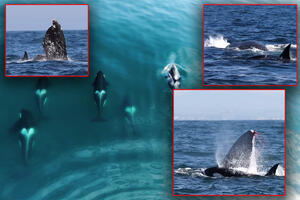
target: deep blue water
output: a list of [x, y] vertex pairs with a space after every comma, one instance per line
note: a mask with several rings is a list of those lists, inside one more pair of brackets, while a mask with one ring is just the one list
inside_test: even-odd
[[251, 129], [256, 130], [258, 134], [256, 141], [258, 172], [266, 173], [274, 164], [279, 163], [284, 167], [284, 121], [275, 121], [277, 120], [267, 121], [257, 121], [175, 121], [174, 126], [174, 167], [175, 171], [174, 182], [174, 190], [175, 194], [209, 195], [240, 194], [248, 195], [251, 194], [284, 194], [284, 175], [280, 176], [266, 177], [262, 176], [258, 177], [254, 176], [246, 177], [230, 177], [226, 178], [222, 177], [214, 178], [206, 177], [201, 175], [200, 170], [217, 165], [217, 161], [221, 162], [232, 145], [243, 133]]
[[[68, 60], [66, 61], [62, 60], [48, 61], [44, 60], [40, 61], [33, 61], [33, 58], [37, 55], [43, 55], [45, 54], [43, 49], [42, 42], [46, 32], [46, 31], [7, 31], [7, 61], [7, 75], [27, 75], [31, 76], [36, 75], [50, 75], [54, 76], [63, 75], [87, 75], [88, 71], [88, 40], [88, 34], [87, 30], [64, 30], [65, 39], [67, 48]], [[29, 61], [22, 61], [24, 51], [27, 51], [29, 57]]]
[[[205, 44], [204, 67], [205, 65], [204, 78], [205, 84], [210, 85], [296, 85], [296, 6], [205, 6], [204, 18], [205, 24]], [[247, 58], [258, 55], [270, 55], [279, 56], [285, 46], [290, 43], [292, 44], [291, 51], [291, 62], [285, 62], [274, 60], [248, 60]], [[247, 41], [255, 41], [265, 46], [267, 51], [256, 49], [241, 50], [234, 48], [228, 48], [227, 45]]]

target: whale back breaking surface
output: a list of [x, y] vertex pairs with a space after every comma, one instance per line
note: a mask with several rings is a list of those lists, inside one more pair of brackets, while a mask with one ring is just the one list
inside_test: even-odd
[[265, 51], [269, 50], [263, 45], [259, 43], [250, 41], [246, 41], [244, 42], [236, 42], [229, 45], [230, 48], [239, 48], [237, 49], [244, 50], [254, 48], [259, 49]]
[[67, 60], [67, 56], [66, 43], [63, 31], [61, 28], [61, 25], [55, 20], [53, 20], [53, 24], [47, 31], [43, 40], [43, 46], [46, 56], [46, 58], [50, 60], [57, 59], [62, 59]]
[[220, 166], [220, 167], [229, 168], [237, 168], [241, 167], [244, 168], [248, 168], [250, 164], [250, 159], [252, 151], [252, 140], [255, 134], [251, 131], [248, 131], [238, 138], [238, 139], [233, 145], [225, 157], [223, 161]]

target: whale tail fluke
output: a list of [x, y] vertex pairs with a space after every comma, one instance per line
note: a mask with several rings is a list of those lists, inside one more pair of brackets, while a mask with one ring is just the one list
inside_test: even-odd
[[286, 60], [290, 60], [290, 50], [291, 44], [287, 45], [289, 46], [286, 46], [282, 53], [281, 52], [280, 58]]
[[277, 170], [280, 163], [278, 163], [273, 166], [272, 167], [267, 173], [265, 176], [270, 176], [275, 175]]

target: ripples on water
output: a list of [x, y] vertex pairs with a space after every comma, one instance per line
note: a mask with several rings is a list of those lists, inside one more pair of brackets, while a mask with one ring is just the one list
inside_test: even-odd
[[[6, 58], [7, 75], [13, 75], [11, 76], [22, 75], [28, 75], [32, 76], [37, 75], [56, 75], [54, 76], [63, 75], [87, 75], [88, 71], [88, 64], [87, 60], [88, 56], [87, 45], [88, 45], [87, 38], [87, 31], [64, 30], [64, 33], [66, 41], [67, 47], [67, 51], [69, 60], [66, 61], [62, 60], [46, 61], [48, 60], [34, 61], [33, 59], [35, 56], [44, 54], [44, 51], [42, 45], [43, 38], [46, 31], [11, 31], [7, 32], [7, 60]], [[28, 51], [29, 61], [22, 61], [24, 51]]]

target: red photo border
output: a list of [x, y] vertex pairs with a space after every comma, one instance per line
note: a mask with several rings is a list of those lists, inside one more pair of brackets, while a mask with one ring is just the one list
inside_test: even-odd
[[[261, 86], [273, 86], [277, 87], [284, 86], [297, 86], [298, 84], [298, 4], [203, 4], [203, 77], [203, 86], [211, 87], [216, 86], [230, 86], [234, 87], [241, 86], [254, 86], [252, 87]], [[273, 6], [296, 6], [296, 84], [294, 85], [206, 85], [205, 82], [204, 58], [205, 52], [204, 54], [205, 48], [205, 39], [204, 35], [205, 29], [205, 21], [204, 17], [205, 17], [204, 13], [205, 9], [204, 10], [205, 6], [233, 6], [236, 5], [241, 5], [258, 6], [262, 5]]]
[[[5, 4], [5, 77], [88, 77], [89, 75], [89, 4]], [[87, 34], [88, 38], [87, 39], [88, 44], [87, 47], [88, 54], [87, 58], [88, 66], [87, 64], [88, 70], [87, 75], [31, 75], [7, 75], [7, 71], [6, 64], [7, 66], [6, 57], [6, 51], [7, 47], [6, 38], [6, 13], [7, 15], [6, 8], [8, 6], [18, 6], [20, 5], [24, 6], [31, 5], [37, 6], [39, 5], [43, 6], [48, 5], [65, 5], [69, 6], [73, 5], [76, 6], [80, 5], [83, 6], [87, 6], [87, 27], [88, 25]]]
[[[173, 184], [172, 188], [173, 192], [173, 196], [286, 196], [286, 89], [261, 89], [257, 88], [259, 89], [177, 89], [173, 90], [173, 161], [172, 159], [173, 165]], [[235, 91], [240, 90], [257, 90], [255, 91], [271, 90], [284, 91], [284, 162], [285, 160], [284, 167], [285, 174], [284, 179], [284, 194], [272, 195], [200, 195], [202, 194], [196, 195], [183, 195], [175, 194], [174, 187], [174, 91], [180, 91], [182, 90], [186, 90], [184, 91], [191, 90], [193, 91], [198, 90], [203, 90], [207, 91], [214, 90], [231, 90]]]

